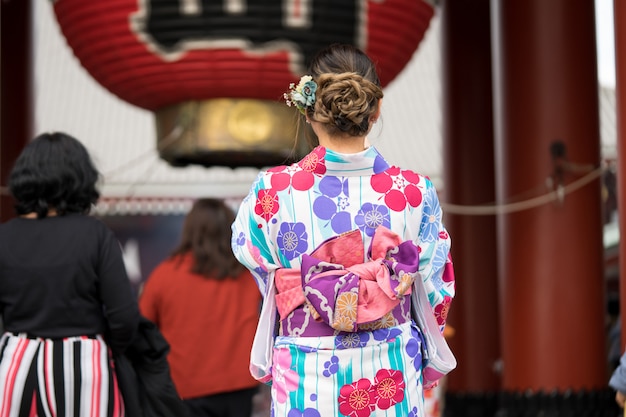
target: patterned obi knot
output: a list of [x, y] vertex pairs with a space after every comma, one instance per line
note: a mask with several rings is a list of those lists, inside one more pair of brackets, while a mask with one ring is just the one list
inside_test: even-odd
[[358, 330], [358, 325], [373, 322], [382, 318], [400, 304], [404, 296], [410, 294], [413, 282], [418, 273], [419, 255], [417, 246], [410, 241], [401, 242], [401, 238], [389, 229], [380, 226], [375, 231], [368, 253], [368, 261], [364, 262], [363, 246], [361, 232], [357, 229], [330, 239], [321, 244], [311, 255], [303, 255], [301, 269], [279, 269], [276, 273], [276, 305], [282, 321], [293, 311], [304, 304], [308, 306], [314, 319], [325, 323], [337, 331], [354, 332]]

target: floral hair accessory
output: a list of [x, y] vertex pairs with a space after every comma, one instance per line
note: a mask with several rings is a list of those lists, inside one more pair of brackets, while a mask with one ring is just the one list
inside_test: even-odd
[[317, 88], [317, 84], [310, 75], [303, 75], [298, 84], [291, 83], [289, 87], [289, 93], [284, 93], [284, 97], [288, 106], [296, 106], [303, 115], [306, 109], [314, 104], [316, 99], [315, 95]]

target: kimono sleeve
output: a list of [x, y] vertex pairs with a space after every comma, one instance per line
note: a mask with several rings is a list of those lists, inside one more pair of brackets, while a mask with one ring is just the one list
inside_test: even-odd
[[266, 295], [269, 274], [281, 267], [280, 263], [276, 260], [271, 249], [272, 245], [268, 240], [265, 227], [260, 227], [267, 222], [262, 213], [258, 214], [258, 208], [263, 202], [263, 208], [272, 203], [272, 199], [268, 198], [268, 190], [263, 187], [263, 181], [264, 173], [260, 173], [258, 178], [248, 194], [239, 207], [235, 220], [232, 225], [232, 235], [231, 246], [234, 254], [238, 261], [250, 270], [261, 293]]
[[619, 366], [614, 370], [612, 374], [609, 382], [609, 386], [615, 390], [626, 394], [626, 352], [621, 357]]
[[455, 294], [455, 278], [450, 250], [451, 246], [451, 239], [442, 221], [443, 214], [436, 191], [430, 180], [427, 180], [427, 186], [424, 196], [424, 204], [422, 218], [420, 227], [418, 245], [420, 253], [419, 271], [424, 283], [430, 302], [433, 307], [438, 323], [443, 331], [451, 302]]

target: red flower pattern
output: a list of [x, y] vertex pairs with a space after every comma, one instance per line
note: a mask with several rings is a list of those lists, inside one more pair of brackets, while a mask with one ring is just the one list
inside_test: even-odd
[[375, 376], [375, 384], [377, 405], [380, 409], [385, 410], [400, 402], [404, 399], [405, 383], [401, 372], [397, 370], [387, 369], [380, 369]]
[[375, 408], [376, 401], [374, 388], [368, 379], [363, 378], [351, 384], [342, 386], [340, 390], [340, 395], [338, 399], [339, 405], [339, 411], [344, 415], [351, 417], [369, 417]]
[[374, 385], [370, 380], [363, 378], [353, 383], [342, 386], [338, 400], [339, 406], [339, 411], [344, 415], [350, 417], [369, 417], [376, 407], [382, 410], [387, 409], [404, 400], [405, 384], [403, 374], [401, 371], [390, 369], [381, 369], [377, 373], [374, 379]]
[[437, 321], [439, 325], [445, 324], [449, 310], [452, 299], [450, 296], [444, 296], [444, 300], [436, 306], [434, 310]]
[[268, 221], [278, 212], [279, 206], [278, 198], [275, 190], [269, 189], [262, 189], [258, 191], [257, 198], [255, 206], [255, 213], [263, 218]]
[[443, 282], [454, 282], [455, 280], [454, 270], [452, 260], [451, 254], [449, 252], [447, 259], [447, 260], [442, 277]]
[[373, 189], [378, 192], [385, 194], [384, 202], [392, 211], [403, 211], [407, 203], [413, 207], [417, 207], [422, 201], [422, 194], [417, 185], [420, 179], [419, 175], [409, 170], [402, 170], [397, 167], [391, 167], [381, 173], [373, 175], [370, 182]]
[[295, 165], [271, 168], [267, 171], [272, 173], [271, 182], [272, 187], [278, 191], [284, 190], [291, 184], [294, 189], [302, 191], [310, 189], [314, 183], [315, 175], [321, 175], [326, 172], [325, 159], [325, 148], [321, 147], [317, 147]]

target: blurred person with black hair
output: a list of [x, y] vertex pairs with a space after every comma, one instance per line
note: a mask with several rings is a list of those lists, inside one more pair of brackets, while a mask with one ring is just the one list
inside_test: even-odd
[[61, 132], [40, 134], [24, 148], [11, 171], [8, 186], [15, 200], [17, 216], [0, 226], [0, 313], [5, 331], [0, 339], [0, 415], [22, 416], [39, 415], [121, 417], [126, 415], [112, 359], [114, 354], [122, 354], [131, 342], [136, 332], [140, 317], [137, 302], [132, 292], [123, 260], [121, 247], [113, 233], [103, 222], [87, 214], [100, 196], [96, 186], [99, 176], [85, 147], [76, 138]]

